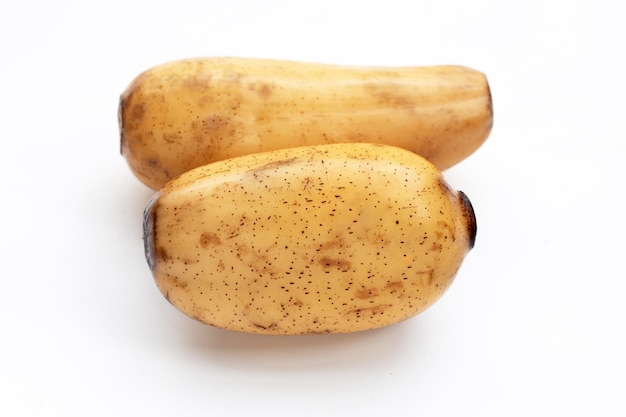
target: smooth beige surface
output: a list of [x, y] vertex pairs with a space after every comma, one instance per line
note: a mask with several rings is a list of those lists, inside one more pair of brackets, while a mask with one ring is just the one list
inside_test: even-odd
[[153, 68], [139, 75], [122, 94], [119, 109], [121, 150], [135, 176], [155, 190], [177, 175], [207, 163], [241, 155], [296, 146], [343, 142], [382, 143], [402, 147], [422, 155], [442, 170], [451, 167], [475, 151], [489, 135], [493, 120], [492, 105], [488, 81], [483, 73], [461, 66], [402, 67], [375, 67], [337, 66], [289, 61], [235, 58], [197, 58], [170, 62]]
[[448, 187], [437, 169], [418, 155], [396, 147], [360, 144], [336, 144], [296, 148], [246, 156], [216, 163], [190, 171], [170, 183], [156, 195], [146, 211], [145, 236], [148, 260], [159, 288], [168, 300], [187, 315], [214, 326], [243, 332], [272, 334], [343, 333], [380, 327], [403, 320], [420, 312], [437, 300], [450, 285], [464, 257], [473, 243], [475, 220], [471, 206], [466, 198]]

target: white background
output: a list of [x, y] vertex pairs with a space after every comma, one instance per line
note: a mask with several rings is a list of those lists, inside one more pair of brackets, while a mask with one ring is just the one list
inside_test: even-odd
[[[625, 267], [624, 164], [626, 157], [623, 20], [613, 1], [394, 1], [198, 1], [92, 2], [63, 0], [6, 2], [0, 8], [0, 211], [2, 223], [0, 234], [0, 416], [241, 416], [261, 413], [276, 416], [487, 416], [626, 415]], [[495, 124], [490, 138], [473, 156], [446, 172], [449, 183], [470, 195], [478, 217], [478, 238], [452, 287], [435, 306], [411, 320], [383, 329], [359, 334], [291, 337], [252, 336], [217, 330], [188, 319], [169, 305], [156, 289], [144, 259], [141, 235], [142, 210], [152, 193], [132, 176], [119, 152], [117, 109], [119, 94], [138, 73], [160, 62], [186, 57], [217, 55], [243, 56], [358, 65], [412, 65], [463, 64], [487, 73], [494, 101]]]

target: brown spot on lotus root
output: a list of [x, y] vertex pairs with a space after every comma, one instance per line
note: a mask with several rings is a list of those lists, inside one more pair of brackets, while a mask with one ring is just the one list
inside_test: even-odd
[[209, 117], [208, 117], [201, 122], [202, 126], [207, 132], [212, 132], [219, 131], [224, 129], [228, 126], [230, 122], [230, 118], [223, 115], [215, 114]]
[[270, 97], [273, 91], [273, 86], [270, 84], [266, 83], [254, 84], [254, 83], [249, 85], [249, 89], [256, 92], [261, 99], [266, 100]]
[[355, 297], [359, 299], [367, 299], [372, 298], [378, 296], [378, 292], [376, 288], [366, 288], [358, 290], [357, 290], [355, 294]]
[[171, 143], [169, 144], [180, 142], [181, 140], [181, 135], [177, 133], [164, 133], [163, 136], [163, 140], [167, 143]]
[[430, 269], [430, 270], [416, 272], [422, 277], [421, 282], [425, 285], [431, 286], [434, 278], [434, 270]]
[[325, 242], [320, 245], [319, 249], [322, 250], [328, 250], [332, 249], [345, 247], [346, 245], [345, 239], [341, 236], [338, 236], [333, 239]]
[[402, 290], [404, 286], [403, 282], [397, 281], [393, 281], [395, 282], [390, 282], [385, 285], [385, 289], [392, 293], [392, 294]]
[[144, 105], [142, 104], [134, 104], [130, 110], [130, 116], [133, 121], [134, 122], [139, 123], [143, 117], [145, 113]]
[[327, 256], [323, 256], [319, 261], [322, 266], [326, 268], [330, 268], [334, 267], [341, 270], [345, 272], [351, 268], [351, 263], [345, 259], [337, 258], [332, 258]]
[[223, 244], [220, 238], [217, 234], [210, 232], [205, 232], [201, 234], [200, 239], [200, 243], [203, 248], [206, 248], [210, 246], [215, 246]]
[[385, 310], [392, 306], [389, 304], [383, 304], [379, 305], [373, 306], [372, 307], [353, 309], [354, 310], [350, 310], [345, 314], [354, 314], [358, 317], [359, 317], [364, 313], [370, 313], [372, 316], [378, 314], [383, 314]]
[[273, 329], [277, 328], [277, 324], [276, 323], [272, 323], [268, 325], [264, 325], [259, 323], [252, 322], [252, 325], [258, 328], [265, 330], [270, 329], [270, 330]]
[[268, 163], [252, 169], [248, 172], [255, 177], [256, 177], [279, 167], [288, 165], [292, 163], [299, 158], [294, 157], [292, 158], [284, 159]]
[[379, 83], [366, 83], [364, 86], [367, 92], [371, 94], [380, 104], [389, 106], [395, 108], [413, 109], [416, 105], [415, 100], [413, 97], [399, 93], [402, 89], [398, 88], [398, 86], [392, 83], [383, 84]]
[[429, 250], [435, 252], [441, 252], [443, 249], [443, 245], [433, 242]]
[[155, 257], [156, 259], [164, 262], [168, 262], [172, 260], [171, 256], [164, 247], [161, 246], [156, 248], [155, 253]]

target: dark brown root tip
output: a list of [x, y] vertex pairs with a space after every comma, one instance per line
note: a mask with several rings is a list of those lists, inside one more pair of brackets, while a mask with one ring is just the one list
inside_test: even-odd
[[151, 271], [154, 269], [156, 263], [155, 242], [154, 243], [155, 236], [156, 210], [155, 210], [160, 193], [157, 192], [151, 199], [144, 211], [143, 226], [143, 237], [145, 257]]
[[461, 191], [458, 191], [462, 207], [463, 214], [466, 220], [467, 229], [469, 240], [469, 249], [472, 249], [474, 247], [476, 238], [477, 230], [477, 224], [474, 210], [471, 202], [465, 193]]
[[118, 125], [120, 136], [120, 154], [123, 155], [124, 153], [124, 142], [125, 140], [123, 132], [123, 115], [124, 101], [124, 97], [120, 96], [119, 100], [118, 109]]

